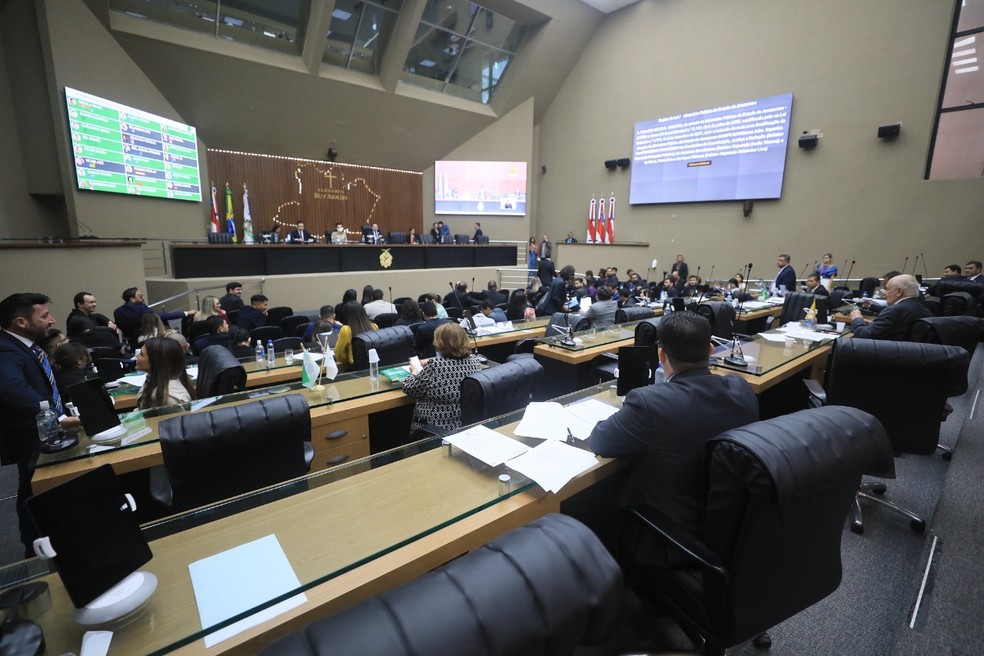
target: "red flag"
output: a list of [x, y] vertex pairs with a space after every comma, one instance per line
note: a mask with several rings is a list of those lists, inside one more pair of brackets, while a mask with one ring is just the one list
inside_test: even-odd
[[211, 188], [212, 205], [211, 210], [211, 218], [209, 230], [212, 233], [219, 233], [221, 224], [220, 223], [216, 197], [216, 188], [213, 182]]
[[[613, 193], [609, 200], [609, 212], [607, 228], [606, 243], [613, 244], [614, 242], [615, 218], [615, 212], [616, 200]], [[602, 204], [604, 201], [602, 198]]]
[[598, 243], [609, 243], [606, 223], [605, 210], [605, 200], [603, 196], [598, 203], [598, 213], [597, 226], [596, 230], [598, 235], [597, 240]]
[[596, 239], [595, 226], [596, 200], [593, 196], [589, 205], [589, 211], [587, 223], [587, 233], [586, 242], [590, 244], [595, 242]]

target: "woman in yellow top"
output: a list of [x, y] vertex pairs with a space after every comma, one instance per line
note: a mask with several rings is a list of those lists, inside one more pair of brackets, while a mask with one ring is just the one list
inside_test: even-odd
[[340, 330], [334, 350], [335, 361], [340, 367], [350, 369], [354, 366], [354, 358], [352, 346], [353, 337], [368, 331], [376, 330], [377, 326], [369, 320], [364, 308], [361, 304], [355, 301], [349, 301], [343, 306], [346, 323]]

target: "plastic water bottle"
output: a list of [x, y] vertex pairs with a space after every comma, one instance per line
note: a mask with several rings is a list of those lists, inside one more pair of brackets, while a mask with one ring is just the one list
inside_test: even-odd
[[59, 430], [58, 419], [54, 411], [50, 409], [48, 400], [44, 400], [39, 403], [39, 411], [36, 417], [36, 421], [39, 440], [43, 443], [57, 438]]
[[276, 356], [273, 341], [271, 338], [267, 342], [266, 348], [267, 364], [269, 368], [273, 368], [275, 365]]
[[369, 377], [370, 381], [378, 381], [379, 371], [379, 357], [376, 349], [370, 349], [368, 353], [369, 367]]
[[266, 359], [264, 348], [262, 342], [258, 342], [256, 346], [256, 361], [259, 363], [263, 363]]

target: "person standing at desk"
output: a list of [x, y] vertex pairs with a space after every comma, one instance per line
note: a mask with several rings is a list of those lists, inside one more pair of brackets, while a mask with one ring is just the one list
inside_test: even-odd
[[18, 488], [16, 506], [21, 541], [24, 545], [26, 558], [34, 556], [32, 542], [38, 536], [26, 509], [26, 499], [32, 495], [31, 483], [39, 442], [36, 419], [41, 401], [46, 401], [59, 418], [59, 424], [63, 429], [79, 425], [79, 419], [66, 417], [51, 363], [37, 342], [45, 338], [55, 321], [49, 310], [50, 298], [40, 293], [15, 293], [0, 301], [0, 413], [4, 419], [0, 431], [0, 465], [16, 464], [18, 471]]
[[776, 265], [778, 269], [777, 273], [772, 283], [770, 293], [782, 295], [787, 291], [795, 291], [796, 285], [796, 274], [790, 263], [791, 259], [788, 254], [780, 254], [777, 259]]
[[835, 277], [838, 275], [838, 267], [833, 264], [832, 259], [832, 253], [827, 253], [823, 254], [821, 263], [816, 266], [816, 271], [824, 287], [829, 290]]
[[566, 265], [561, 270], [557, 276], [550, 282], [549, 288], [537, 308], [537, 316], [551, 316], [554, 312], [568, 312], [567, 301], [567, 289], [573, 278], [575, 273], [573, 265]]
[[[714, 348], [711, 326], [705, 318], [690, 312], [677, 312], [664, 316], [659, 327], [658, 357], [667, 378], [666, 382], [638, 388], [628, 392], [621, 410], [596, 425], [588, 439], [593, 452], [604, 457], [626, 457], [631, 467], [629, 478], [617, 494], [616, 506], [623, 507], [641, 503], [655, 508], [693, 535], [698, 535], [704, 498], [701, 477], [705, 456], [705, 443], [720, 433], [758, 421], [758, 400], [750, 385], [739, 376], [711, 374], [708, 360]], [[666, 555], [645, 536], [626, 531], [617, 537], [616, 542], [645, 563], [662, 564]]]
[[919, 319], [932, 316], [931, 311], [919, 299], [919, 287], [914, 275], [900, 274], [889, 279], [886, 283], [886, 300], [888, 305], [880, 311], [871, 324], [867, 325], [859, 309], [853, 309], [850, 315], [853, 338], [863, 338], [902, 341], [909, 341], [912, 325]]
[[298, 221], [296, 229], [287, 234], [287, 243], [308, 243], [314, 241], [312, 234], [305, 229], [305, 225], [303, 221]]
[[475, 225], [475, 231], [472, 240], [473, 242], [477, 243], [480, 237], [485, 236], [482, 229], [480, 223], [476, 222]]
[[682, 254], [678, 254], [674, 263], [671, 268], [671, 273], [679, 273], [680, 279], [685, 280], [688, 278], [689, 268], [687, 264], [684, 260], [684, 256]]
[[540, 244], [538, 254], [540, 259], [548, 259], [552, 257], [552, 245], [547, 235], [543, 235], [543, 239]]

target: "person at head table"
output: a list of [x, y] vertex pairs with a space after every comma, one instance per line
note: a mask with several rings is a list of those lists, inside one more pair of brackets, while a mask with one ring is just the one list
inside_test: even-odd
[[330, 233], [330, 241], [334, 244], [345, 244], [348, 240], [348, 233], [343, 224], [337, 223], [334, 231]]
[[305, 229], [305, 225], [303, 221], [298, 221], [296, 228], [289, 233], [287, 237], [287, 243], [306, 243], [314, 241], [313, 235]]
[[194, 390], [187, 375], [185, 358], [182, 346], [175, 340], [165, 337], [153, 337], [145, 341], [136, 358], [136, 370], [149, 374], [146, 379], [137, 396], [137, 408], [142, 409], [187, 402], [194, 398]]

